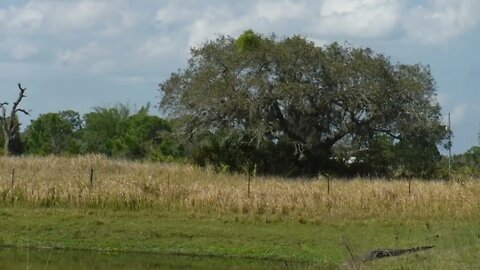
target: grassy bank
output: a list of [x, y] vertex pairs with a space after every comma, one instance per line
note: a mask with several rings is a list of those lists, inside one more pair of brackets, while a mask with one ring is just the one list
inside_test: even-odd
[[[335, 267], [350, 257], [347, 247], [357, 255], [374, 248], [383, 247], [409, 247], [421, 245], [436, 245], [433, 251], [370, 263], [370, 267], [382, 269], [388, 266], [397, 267], [460, 269], [478, 265], [476, 258], [480, 251], [480, 183], [469, 181], [461, 183], [412, 181], [409, 189], [408, 181], [367, 180], [331, 181], [329, 195], [326, 180], [316, 179], [287, 180], [276, 178], [256, 178], [252, 180], [250, 197], [247, 193], [247, 181], [245, 176], [219, 174], [187, 165], [168, 165], [107, 160], [99, 155], [75, 158], [0, 158], [0, 242], [5, 246], [27, 246], [190, 254], [260, 258], [304, 262], [323, 267]], [[90, 168], [94, 168], [93, 185], [90, 185]], [[13, 185], [11, 174], [14, 168], [15, 174]]]
[[432, 251], [370, 263], [366, 266], [379, 269], [404, 267], [418, 269], [470, 269], [478, 267], [478, 255], [480, 251], [480, 242], [478, 236], [480, 229], [478, 222], [468, 221], [444, 221], [393, 223], [354, 220], [350, 222], [334, 220], [320, 224], [304, 224], [284, 221], [267, 223], [230, 217], [192, 216], [184, 213], [148, 211], [120, 211], [52, 208], [23, 208], [3, 208], [0, 212], [0, 242], [3, 246], [75, 249], [86, 249], [104, 251], [117, 251], [235, 257], [240, 258], [251, 258], [286, 261], [295, 266], [308, 266], [314, 269], [335, 268], [350, 257], [346, 244], [356, 256], [377, 247], [410, 247], [420, 245], [436, 245]]

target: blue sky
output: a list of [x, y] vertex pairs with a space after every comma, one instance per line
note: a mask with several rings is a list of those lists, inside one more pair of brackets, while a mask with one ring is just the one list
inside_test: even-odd
[[195, 0], [135, 1], [120, 0], [112, 1], [70, 1], [36, 0], [24, 1], [2, 0], [0, 6], [0, 101], [11, 101], [17, 94], [16, 84], [20, 82], [28, 88], [24, 107], [32, 110], [32, 118], [22, 118], [24, 122], [35, 118], [42, 113], [71, 109], [84, 113], [96, 106], [109, 106], [121, 102], [140, 107], [150, 101], [154, 105], [159, 99], [158, 84], [167, 78], [170, 73], [186, 66], [190, 48], [221, 34], [236, 36], [248, 28], [264, 34], [275, 32], [279, 37], [300, 34], [320, 45], [335, 41], [348, 42], [354, 46], [369, 47], [377, 52], [386, 54], [395, 62], [429, 64], [437, 82], [438, 98], [445, 116], [450, 111], [452, 118], [452, 128], [455, 134], [453, 152], [460, 153], [478, 144], [477, 136], [480, 129], [480, 88], [480, 58], [478, 54], [480, 41], [480, 0], [306, 0], [302, 1], [286, 0], [245, 1]]

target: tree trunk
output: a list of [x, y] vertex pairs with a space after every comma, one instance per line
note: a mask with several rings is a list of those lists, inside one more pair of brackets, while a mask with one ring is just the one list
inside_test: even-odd
[[6, 131], [3, 128], [2, 132], [3, 130], [4, 144], [4, 155], [10, 155], [9, 150], [10, 138]]
[[25, 115], [29, 115], [29, 112], [21, 108], [18, 108], [18, 106], [24, 97], [26, 97], [25, 92], [27, 88], [22, 88], [21, 84], [18, 82], [19, 93], [18, 98], [14, 102], [9, 117], [7, 116], [6, 111], [6, 107], [8, 104], [8, 102], [0, 102], [0, 108], [2, 113], [0, 116], [0, 123], [4, 136], [5, 143], [4, 146], [5, 155], [18, 155], [22, 154], [24, 149], [23, 145], [21, 141], [19, 128], [20, 126], [19, 121], [17, 117], [17, 112], [21, 112], [25, 114]]
[[4, 154], [8, 156], [15, 155], [19, 155], [23, 154], [24, 150], [24, 147], [20, 137], [20, 132], [18, 127], [11, 132], [4, 129], [5, 130], [3, 130], [5, 143], [4, 146]]

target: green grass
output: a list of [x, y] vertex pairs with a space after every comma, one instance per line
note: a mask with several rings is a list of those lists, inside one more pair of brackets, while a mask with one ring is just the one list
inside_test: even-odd
[[180, 270], [190, 269], [201, 270], [224, 270], [228, 269], [235, 270], [262, 270], [266, 269], [273, 270], [285, 270], [284, 262], [274, 262], [262, 260], [226, 259], [211, 257], [187, 256], [172, 256], [148, 254], [112, 252], [79, 251], [71, 250], [19, 249], [10, 248], [8, 249], [0, 249], [0, 269], [17, 270], [62, 270], [66, 269], [85, 270], [108, 270], [112, 269], [119, 270], [155, 270], [159, 269]]
[[395, 222], [368, 220], [327, 220], [321, 223], [302, 223], [295, 221], [276, 221], [247, 219], [240, 216], [221, 216], [201, 215], [185, 212], [121, 211], [91, 209], [11, 207], [0, 209], [0, 242], [3, 246], [76, 249], [157, 253], [162, 254], [178, 254], [280, 260], [306, 264], [313, 268], [336, 268], [349, 258], [346, 244], [358, 255], [371, 249], [382, 247], [409, 247], [421, 245], [436, 245], [431, 251], [368, 263], [365, 266], [376, 269], [472, 269], [480, 266], [477, 257], [480, 251], [480, 225], [477, 221], [467, 220], [452, 221], [434, 220]]

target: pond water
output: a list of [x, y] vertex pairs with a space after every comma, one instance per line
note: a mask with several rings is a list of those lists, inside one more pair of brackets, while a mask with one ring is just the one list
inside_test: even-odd
[[270, 269], [300, 269], [305, 268], [300, 265], [287, 265], [283, 262], [275, 262], [256, 260], [224, 259], [204, 257], [182, 256], [170, 256], [149, 254], [129, 253], [107, 253], [87, 251], [43, 250], [23, 249], [8, 249], [0, 249], [0, 269], [4, 269], [15, 270], [19, 269], [38, 270], [55, 270], [59, 269], [86, 270], [120, 269], [124, 270], [129, 269], [180, 269], [185, 270], [214, 269], [247, 269], [251, 270]]

